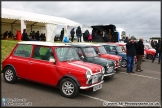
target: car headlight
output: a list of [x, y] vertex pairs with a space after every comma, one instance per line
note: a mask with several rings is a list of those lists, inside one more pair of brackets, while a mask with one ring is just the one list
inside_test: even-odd
[[114, 61], [114, 65], [116, 66], [116, 61]]
[[104, 75], [105, 72], [105, 68], [103, 67], [101, 71]]
[[88, 80], [91, 76], [91, 73], [88, 69], [86, 72], [86, 77]]

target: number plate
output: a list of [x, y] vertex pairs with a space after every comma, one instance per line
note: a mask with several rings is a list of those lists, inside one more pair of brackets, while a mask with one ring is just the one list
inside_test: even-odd
[[93, 87], [93, 91], [96, 91], [102, 88], [102, 84], [99, 84]]
[[96, 75], [94, 75], [92, 80], [92, 84], [98, 82], [98, 76]]

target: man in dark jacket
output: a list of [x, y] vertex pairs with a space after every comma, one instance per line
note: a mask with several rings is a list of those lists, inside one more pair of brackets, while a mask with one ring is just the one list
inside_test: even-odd
[[141, 70], [142, 56], [143, 54], [144, 56], [144, 47], [143, 40], [144, 39], [140, 38], [137, 44], [136, 51], [136, 56], [137, 60], [136, 71], [139, 72], [144, 71], [142, 70]]
[[87, 29], [84, 34], [85, 34], [84, 41], [88, 41], [88, 36], [90, 35], [88, 29]]
[[62, 42], [64, 35], [64, 29], [63, 27], [60, 34], [62, 35], [60, 35], [60, 39]]
[[24, 29], [23, 32], [22, 37], [22, 41], [30, 41], [30, 39], [27, 34], [26, 29]]
[[35, 37], [37, 41], [40, 41], [40, 35], [38, 30], [35, 34]]
[[76, 29], [76, 33], [78, 40], [78, 42], [82, 42], [81, 41], [82, 32], [80, 26]]
[[127, 51], [126, 53], [127, 57], [127, 73], [135, 73], [133, 71], [134, 61], [134, 57], [136, 54], [136, 44], [132, 38], [126, 45]]
[[71, 37], [71, 41], [72, 43], [74, 39], [74, 35], [75, 33], [74, 28], [70, 31]]
[[157, 55], [159, 54], [158, 61], [159, 65], [160, 64], [161, 54], [161, 43], [162, 43], [160, 39], [159, 39], [157, 44], [156, 42], [154, 49], [155, 47], [156, 52], [152, 60], [152, 64], [153, 63]]

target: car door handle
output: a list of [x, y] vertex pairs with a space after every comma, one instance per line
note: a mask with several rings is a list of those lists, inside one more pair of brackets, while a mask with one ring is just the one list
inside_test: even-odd
[[28, 62], [28, 64], [33, 64], [33, 62]]

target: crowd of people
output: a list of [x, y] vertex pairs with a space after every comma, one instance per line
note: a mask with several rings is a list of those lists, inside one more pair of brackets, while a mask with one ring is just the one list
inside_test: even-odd
[[40, 35], [39, 31], [35, 32], [36, 31], [32, 31], [28, 36], [26, 29], [24, 29], [22, 35], [22, 40], [25, 41], [46, 41], [46, 38], [45, 33], [41, 33]]
[[[81, 39], [83, 35], [83, 40], [86, 42], [92, 42], [92, 40], [96, 41], [97, 43], [97, 39], [99, 42], [105, 42], [103, 41], [108, 42], [112, 41], [112, 36], [113, 34], [111, 30], [112, 29], [104, 30], [103, 29], [99, 31], [99, 30], [92, 29], [92, 32], [90, 32], [87, 28], [83, 34], [82, 36], [82, 31], [80, 27], [81, 26], [77, 27], [76, 31], [75, 31], [73, 27], [70, 32], [71, 36], [71, 42], [75, 41], [74, 40], [74, 36], [76, 32], [77, 39], [77, 42], [81, 42]], [[63, 35], [64, 31], [63, 33], [64, 29], [62, 29], [60, 37], [62, 39]]]
[[4, 32], [2, 36], [4, 36], [1, 38], [6, 39], [13, 39], [14, 37], [13, 33], [10, 31], [8, 32], [7, 30], [5, 33]]
[[[141, 68], [142, 59], [142, 55], [144, 55], [144, 47], [143, 40], [141, 37], [138, 42], [136, 42], [132, 39], [129, 39], [129, 41], [127, 37], [125, 41], [124, 42], [126, 43], [127, 53], [126, 51], [127, 57], [127, 73], [134, 73], [133, 69], [134, 65], [134, 59], [135, 55], [137, 59], [136, 71], [139, 72], [143, 71]], [[162, 40], [160, 39], [159, 39], [157, 44], [156, 42], [154, 49], [155, 47], [156, 53], [153, 58], [152, 60], [152, 64], [153, 63], [158, 53], [159, 55], [158, 60], [158, 64], [160, 64], [161, 60], [161, 55], [162, 51], [161, 48], [162, 44]]]

